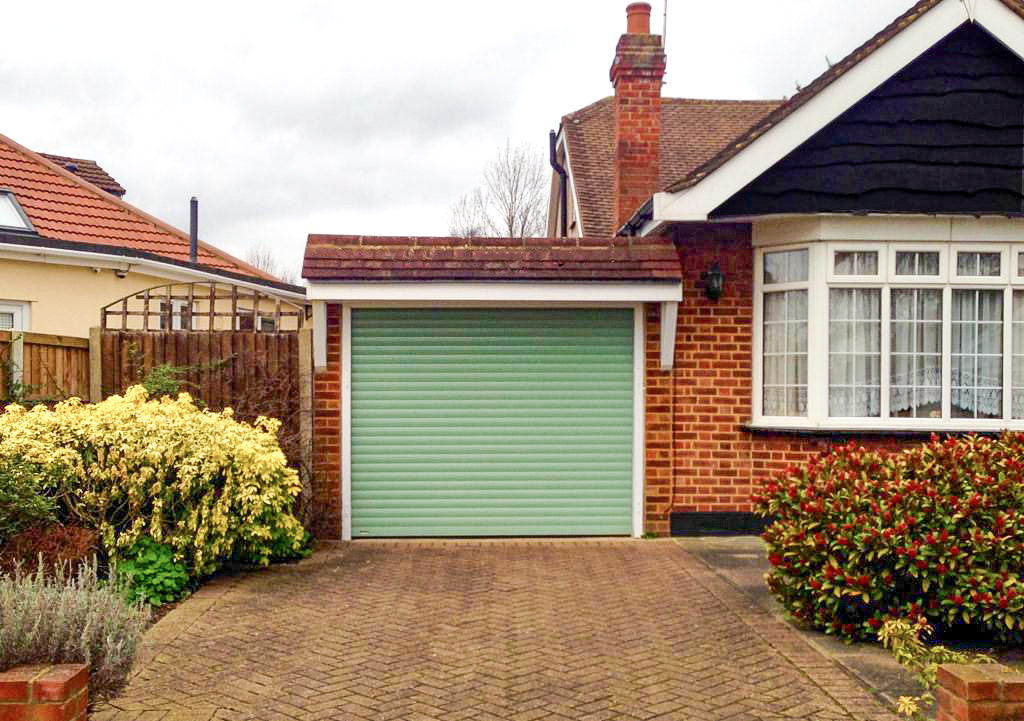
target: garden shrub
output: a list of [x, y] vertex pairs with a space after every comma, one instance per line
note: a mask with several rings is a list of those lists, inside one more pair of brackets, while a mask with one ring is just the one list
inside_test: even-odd
[[0, 545], [20, 531], [31, 526], [55, 520], [55, 506], [52, 500], [45, 496], [42, 491], [39, 470], [15, 458], [0, 463]]
[[850, 639], [873, 638], [888, 618], [924, 619], [940, 634], [981, 634], [998, 641], [1020, 642], [1024, 623], [1024, 434], [1006, 433], [997, 439], [973, 436], [938, 439], [900, 453], [872, 451], [850, 444], [819, 456], [803, 467], [793, 467], [763, 485], [755, 499], [759, 513], [775, 520], [764, 533], [772, 568], [766, 579], [775, 596], [793, 616], [831, 634]]
[[17, 567], [26, 572], [32, 572], [40, 569], [47, 573], [53, 572], [57, 568], [68, 566], [74, 570], [94, 557], [98, 549], [98, 535], [96, 531], [82, 527], [55, 524], [43, 526], [35, 526], [10, 537], [0, 548], [0, 572], [13, 572]]
[[157, 543], [147, 537], [143, 537], [133, 545], [119, 562], [116, 568], [117, 580], [129, 602], [142, 601], [154, 606], [158, 606], [178, 600], [182, 597], [189, 581], [189, 576], [185, 566], [174, 559], [174, 551], [169, 546]]
[[149, 612], [140, 606], [127, 603], [113, 587], [98, 581], [95, 563], [82, 565], [74, 574], [63, 569], [54, 574], [16, 572], [0, 576], [0, 671], [21, 664], [86, 663], [90, 668], [90, 695], [103, 697], [124, 686], [149, 619]]
[[299, 551], [305, 531], [290, 510], [301, 489], [296, 471], [289, 468], [276, 438], [277, 421], [261, 418], [251, 425], [235, 421], [230, 409], [217, 413], [199, 409], [187, 394], [150, 401], [144, 388], [135, 385], [122, 396], [112, 396], [98, 404], [84, 404], [76, 398], [60, 403], [53, 408], [9, 406], [0, 417], [0, 459], [22, 458], [48, 470], [54, 480], [49, 492], [58, 502], [58, 513], [66, 521], [98, 529], [103, 550], [115, 561], [144, 536], [171, 547], [192, 578], [209, 575], [237, 553], [265, 566], [281, 541]]

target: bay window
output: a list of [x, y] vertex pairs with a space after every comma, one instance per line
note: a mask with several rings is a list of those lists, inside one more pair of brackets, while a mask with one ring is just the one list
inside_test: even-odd
[[754, 423], [765, 426], [855, 429], [961, 430], [1024, 427], [1024, 245], [959, 242], [820, 242], [757, 248]]

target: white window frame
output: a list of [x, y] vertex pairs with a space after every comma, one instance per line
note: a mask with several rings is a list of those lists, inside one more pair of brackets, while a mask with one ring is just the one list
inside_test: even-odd
[[[887, 282], [893, 284], [900, 284], [906, 286], [935, 285], [943, 285], [948, 283], [950, 277], [949, 266], [949, 249], [948, 244], [925, 243], [909, 243], [902, 242], [889, 244], [889, 261], [887, 265]], [[922, 276], [896, 275], [896, 260], [898, 252], [935, 252], [939, 252], [939, 274], [932, 276]]]
[[30, 303], [19, 301], [0, 300], [0, 312], [8, 313], [12, 313], [14, 317], [14, 326], [12, 330], [27, 332], [31, 330]]
[[[827, 245], [827, 278], [829, 283], [838, 284], [849, 284], [853, 285], [862, 283], [873, 284], [885, 282], [889, 260], [888, 249], [886, 243], [858, 243], [832, 242]], [[873, 275], [840, 275], [835, 272], [835, 257], [838, 252], [876, 252], [878, 259], [878, 272]]]
[[[812, 429], [854, 431], [948, 431], [1024, 429], [1024, 419], [1012, 419], [1013, 293], [1024, 289], [1024, 275], [1017, 276], [1017, 253], [1024, 253], [1024, 244], [1007, 243], [910, 241], [872, 242], [812, 240], [797, 243], [757, 246], [754, 250], [754, 312], [752, 354], [752, 427], [770, 429]], [[881, 385], [880, 413], [879, 417], [833, 418], [828, 415], [829, 373], [829, 293], [832, 288], [881, 288], [881, 324], [880, 363]], [[890, 418], [891, 324], [891, 293], [900, 288], [936, 288], [942, 290], [942, 418]], [[999, 419], [952, 418], [952, 298], [954, 289], [992, 289], [1003, 287], [1003, 417]], [[804, 417], [763, 416], [764, 293], [804, 288], [808, 289], [808, 415]], [[808, 249], [808, 282], [764, 285], [764, 257], [766, 253]], [[955, 272], [956, 252], [1001, 252], [1001, 277], [958, 277]], [[880, 250], [880, 266], [878, 276], [837, 276], [834, 272], [835, 252]], [[895, 261], [897, 251], [939, 252], [939, 276], [895, 276]]]
[[1011, 285], [1019, 286], [1024, 284], [1024, 274], [1018, 274], [1018, 255], [1024, 255], [1024, 244], [1012, 244], [1010, 247], [1009, 272], [1009, 281]]
[[[1010, 273], [1008, 259], [1010, 248], [1007, 244], [967, 243], [958, 243], [951, 246], [949, 257], [949, 272], [950, 282], [957, 285], [1007, 285], [1010, 280]], [[1000, 253], [1000, 276], [961, 276], [957, 274], [958, 252], [977, 253]]]

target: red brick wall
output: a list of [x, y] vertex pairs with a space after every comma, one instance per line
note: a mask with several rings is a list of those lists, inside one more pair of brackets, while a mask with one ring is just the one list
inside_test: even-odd
[[89, 670], [87, 666], [80, 664], [34, 665], [18, 666], [0, 673], [0, 719], [7, 721], [84, 721], [88, 718], [88, 690]]
[[615, 200], [614, 227], [606, 231], [613, 234], [659, 189], [661, 113], [661, 87], [666, 63], [660, 36], [647, 34], [624, 34], [617, 45], [615, 62], [610, 72], [615, 91], [614, 101], [615, 119], [615, 152], [612, 196]]
[[[678, 314], [674, 372], [660, 371], [659, 305], [647, 307], [646, 338], [647, 367], [646, 428], [646, 531], [668, 534], [670, 512], [752, 511], [750, 499], [755, 483], [848, 439], [850, 435], [814, 436], [746, 431], [752, 409], [753, 255], [748, 225], [713, 225], [677, 232], [675, 240], [684, 272], [684, 293]], [[725, 294], [716, 303], [705, 298], [700, 275], [717, 260], [725, 275]], [[855, 435], [858, 443], [873, 447], [897, 448], [916, 441], [882, 436]]]
[[341, 530], [341, 309], [339, 304], [327, 304], [327, 368], [314, 374], [313, 406], [314, 410], [313, 502], [316, 510], [315, 533], [322, 538], [340, 538]]

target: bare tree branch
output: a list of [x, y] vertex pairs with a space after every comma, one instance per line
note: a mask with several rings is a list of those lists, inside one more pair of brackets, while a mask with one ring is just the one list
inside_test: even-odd
[[485, 167], [482, 186], [461, 198], [453, 207], [450, 228], [451, 235], [461, 237], [478, 237], [485, 234], [515, 238], [534, 237], [543, 233], [546, 225], [546, 212], [545, 191], [547, 187], [543, 154], [527, 145], [513, 147], [507, 140], [505, 145]]
[[478, 189], [461, 197], [457, 203], [452, 207], [452, 211], [449, 232], [450, 236], [469, 238], [482, 237], [490, 234], [490, 222], [487, 216], [486, 204], [482, 192]]
[[273, 250], [263, 243], [250, 247], [245, 256], [245, 261], [259, 270], [274, 276], [286, 283], [296, 284], [297, 278], [295, 272], [279, 263]]

